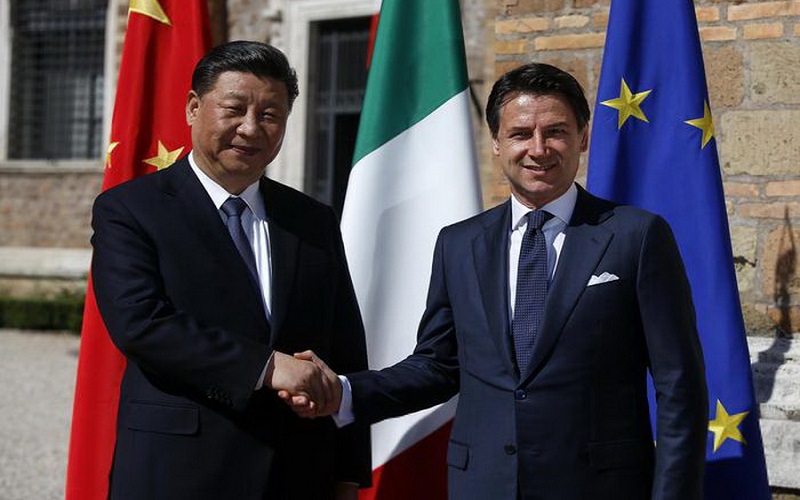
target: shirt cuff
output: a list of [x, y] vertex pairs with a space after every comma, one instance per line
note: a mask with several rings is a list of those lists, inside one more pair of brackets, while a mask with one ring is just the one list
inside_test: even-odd
[[275, 351], [272, 351], [258, 379], [254, 390], [259, 391], [264, 385], [264, 381], [266, 374], [267, 369], [272, 361]]
[[338, 411], [332, 414], [331, 417], [338, 428], [341, 428], [355, 421], [355, 418], [352, 406], [352, 390], [348, 379], [342, 375], [338, 375], [342, 385], [342, 395]]

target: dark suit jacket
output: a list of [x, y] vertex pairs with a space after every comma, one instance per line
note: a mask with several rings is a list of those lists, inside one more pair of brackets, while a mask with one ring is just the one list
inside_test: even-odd
[[185, 158], [168, 169], [131, 181], [101, 194], [94, 203], [92, 275], [97, 302], [112, 340], [128, 360], [121, 387], [116, 446], [111, 483], [111, 498], [152, 499], [196, 499], [327, 498], [335, 481], [369, 483], [371, 473], [368, 427], [355, 425], [337, 431], [331, 419], [301, 420], [269, 389], [253, 390], [273, 348], [287, 354], [313, 348], [335, 371], [366, 370], [366, 352], [362, 324], [346, 263], [336, 217], [329, 208], [296, 191], [263, 177], [260, 184], [269, 220], [273, 277], [271, 325], [267, 322], [263, 302], [214, 205]]
[[[672, 234], [664, 219], [634, 208], [610, 204], [581, 190], [547, 299], [545, 317], [527, 373], [517, 373], [510, 334], [507, 269], [511, 211], [509, 202], [443, 230], [436, 245], [428, 299], [414, 354], [388, 370], [350, 374], [356, 418], [372, 422], [432, 405], [460, 393], [448, 452], [449, 492], [452, 499], [646, 499], [701, 499], [707, 428], [707, 401], [703, 362], [687, 278]], [[648, 411], [646, 372], [650, 369], [658, 396], [658, 445], [655, 449]], [[607, 271], [620, 279], [587, 287], [591, 277]]]

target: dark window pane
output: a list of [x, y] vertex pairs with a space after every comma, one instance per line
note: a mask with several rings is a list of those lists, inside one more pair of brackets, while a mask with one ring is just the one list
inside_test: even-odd
[[105, 27], [107, 0], [18, 0], [11, 3], [12, 42], [11, 95], [8, 152], [11, 159], [88, 159], [102, 157], [102, 134]]
[[313, 196], [332, 205], [340, 214], [342, 208], [353, 155], [359, 119], [367, 77], [366, 59], [368, 47], [370, 24], [369, 17], [315, 23], [312, 27], [312, 52], [309, 66], [310, 74], [307, 163], [306, 168], [306, 188]]

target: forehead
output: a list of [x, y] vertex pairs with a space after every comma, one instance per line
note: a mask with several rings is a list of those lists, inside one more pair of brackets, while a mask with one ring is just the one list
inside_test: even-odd
[[209, 92], [221, 96], [247, 96], [256, 93], [283, 96], [288, 99], [288, 95], [285, 83], [272, 77], [262, 77], [250, 72], [230, 71], [226, 71], [219, 74], [215, 80]]
[[559, 123], [576, 124], [576, 116], [568, 100], [560, 94], [534, 94], [517, 92], [509, 96], [504, 102], [500, 111], [500, 127], [511, 126], [520, 122], [535, 122], [539, 124]]

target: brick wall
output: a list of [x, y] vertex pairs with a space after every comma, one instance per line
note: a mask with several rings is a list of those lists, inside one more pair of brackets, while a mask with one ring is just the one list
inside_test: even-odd
[[102, 171], [61, 172], [53, 169], [43, 172], [32, 169], [15, 170], [0, 170], [0, 247], [33, 247], [88, 248], [91, 231], [89, 226], [91, 205], [102, 185]]

